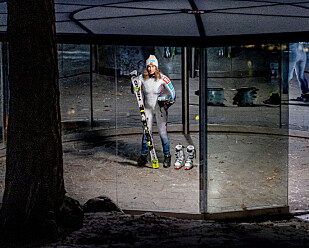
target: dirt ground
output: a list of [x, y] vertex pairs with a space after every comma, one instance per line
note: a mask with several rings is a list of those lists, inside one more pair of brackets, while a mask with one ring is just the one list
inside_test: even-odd
[[[55, 243], [49, 244], [43, 247], [309, 247], [309, 222], [294, 218], [274, 221], [266, 220], [259, 222], [220, 222], [201, 220], [184, 220], [157, 216], [149, 213], [134, 216], [115, 212], [108, 213], [96, 213], [86, 214], [83, 228], [71, 234], [63, 240]], [[308, 221], [309, 215], [306, 217]]]

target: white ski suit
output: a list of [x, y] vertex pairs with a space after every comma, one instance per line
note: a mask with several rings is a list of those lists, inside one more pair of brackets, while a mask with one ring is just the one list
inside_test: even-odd
[[[142, 91], [144, 95], [144, 101], [146, 117], [148, 118], [148, 123], [150, 131], [152, 130], [153, 120], [154, 115], [156, 116], [156, 120], [159, 134], [162, 142], [163, 150], [164, 155], [170, 155], [170, 146], [167, 133], [167, 112], [164, 108], [160, 108], [158, 102], [158, 98], [162, 93], [165, 88], [169, 93], [171, 99], [175, 100], [176, 96], [175, 90], [169, 78], [162, 74], [161, 73], [161, 77], [155, 81], [154, 75], [150, 75], [150, 78], [145, 80], [140, 74], [139, 79], [141, 79], [142, 87]], [[142, 154], [144, 155], [148, 153], [148, 146], [144, 136], [143, 134], [141, 155]]]

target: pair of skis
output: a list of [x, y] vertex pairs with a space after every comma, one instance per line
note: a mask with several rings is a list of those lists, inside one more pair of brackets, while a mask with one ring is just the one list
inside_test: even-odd
[[136, 69], [134, 71], [130, 73], [131, 77], [131, 81], [133, 86], [134, 93], [136, 96], [141, 116], [141, 120], [144, 134], [148, 145], [151, 159], [151, 162], [154, 169], [159, 168], [159, 165], [156, 153], [154, 147], [153, 137], [148, 125], [148, 119], [145, 112], [144, 104], [144, 100], [141, 87], [141, 79], [138, 77]]

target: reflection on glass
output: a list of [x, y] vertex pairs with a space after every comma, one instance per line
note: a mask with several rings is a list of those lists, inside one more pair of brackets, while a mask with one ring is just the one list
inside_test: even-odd
[[59, 75], [60, 97], [61, 115], [64, 128], [64, 132], [77, 130], [90, 125], [91, 102], [90, 93], [90, 45], [65, 44], [58, 44], [58, 61]]
[[207, 196], [207, 211], [211, 213], [231, 211], [240, 211], [263, 208], [287, 206], [287, 166], [288, 138], [280, 134], [287, 134], [281, 127], [286, 123], [282, 122], [288, 114], [282, 104], [282, 84], [285, 80], [282, 76], [281, 65], [287, 61], [282, 58], [282, 45], [255, 46], [249, 46], [222, 48], [207, 48], [208, 61], [207, 96], [207, 109], [208, 125], [207, 148], [208, 155], [207, 166], [208, 183]]
[[[75, 136], [81, 139], [79, 142], [74, 142], [71, 147], [64, 146], [66, 152], [64, 154], [64, 173], [66, 184], [66, 189], [69, 195], [73, 195], [77, 199], [83, 204], [89, 199], [100, 196], [107, 196], [118, 204], [117, 193], [117, 179], [118, 159], [116, 133], [116, 99], [117, 95], [116, 86], [116, 80], [114, 68], [115, 61], [111, 60], [110, 63], [111, 71], [100, 71], [100, 69], [97, 56], [101, 48], [93, 45], [92, 50], [93, 59], [92, 66], [92, 94], [95, 125], [98, 125], [100, 130], [94, 127], [91, 132], [82, 132]], [[60, 72], [62, 92], [62, 104], [66, 104], [61, 109], [64, 113], [66, 120], [75, 121], [77, 120], [86, 121], [90, 127], [90, 118], [91, 114], [89, 71], [90, 62], [89, 58], [90, 54], [90, 50], [89, 45], [66, 45], [59, 53], [63, 50], [69, 52], [64, 52], [63, 57], [63, 68]], [[110, 46], [112, 56], [115, 52], [115, 46]], [[70, 111], [74, 109], [75, 113], [67, 113], [64, 111]], [[61, 67], [62, 60], [59, 60], [59, 66]], [[72, 67], [67, 69], [68, 64]], [[90, 142], [88, 145], [88, 138]]]
[[93, 114], [95, 126], [103, 129], [107, 129], [114, 130], [116, 124], [115, 120], [116, 114], [116, 102], [117, 94], [116, 90], [115, 67], [115, 46], [101, 46], [95, 45], [93, 49], [95, 57], [94, 64], [94, 70], [92, 74], [93, 81], [92, 85], [93, 109]]
[[196, 131], [200, 128], [198, 126], [199, 124], [199, 74], [199, 69], [200, 63], [199, 59], [200, 55], [200, 49], [198, 48], [193, 47], [189, 48], [189, 59], [188, 57], [189, 63], [189, 115], [190, 131]]
[[292, 80], [295, 72], [296, 77], [301, 91], [301, 95], [299, 99], [298, 100], [306, 101], [308, 97], [307, 94], [309, 90], [308, 82], [305, 75], [305, 71], [307, 59], [306, 53], [303, 42], [300, 42], [296, 43], [290, 43], [289, 46], [289, 76], [288, 81]]
[[[281, 125], [280, 112], [280, 87], [281, 82], [280, 71], [280, 50], [275, 51], [261, 48], [262, 47], [230, 47], [224, 57], [217, 52], [222, 50], [215, 48], [208, 48], [208, 106], [215, 106], [208, 109], [208, 124], [256, 126], [265, 127], [278, 127]], [[215, 107], [217, 106], [226, 106], [224, 107]], [[238, 117], [243, 116], [243, 118]]]
[[[299, 42], [297, 43], [291, 43], [287, 46], [289, 47], [288, 53], [289, 61], [288, 65], [289, 69], [288, 75], [289, 91], [290, 96], [289, 99], [289, 105], [290, 121], [289, 125], [290, 129], [294, 129], [298, 130], [307, 131], [309, 130], [309, 118], [307, 118], [309, 111], [308, 107], [309, 103], [308, 73], [309, 69], [309, 63], [307, 63], [308, 57], [308, 47], [309, 47], [307, 42]], [[298, 114], [301, 113], [301, 115]]]
[[[93, 90], [94, 112], [94, 118], [96, 126], [106, 129], [110, 124], [115, 125], [114, 118], [117, 103], [117, 109], [118, 127], [133, 127], [135, 122], [139, 117], [139, 112], [133, 107], [135, 103], [130, 99], [131, 93], [131, 86], [129, 78], [130, 71], [136, 70], [141, 71], [143, 68], [146, 55], [153, 49], [150, 47], [141, 47], [119, 46], [115, 49], [116, 46], [108, 45], [98, 45], [95, 50], [96, 58], [94, 67], [96, 68], [93, 74]], [[115, 77], [117, 77], [117, 83], [115, 83]]]

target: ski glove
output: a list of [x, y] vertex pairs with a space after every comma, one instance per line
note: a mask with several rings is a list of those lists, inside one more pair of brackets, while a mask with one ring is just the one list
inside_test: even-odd
[[169, 100], [158, 101], [159, 106], [160, 108], [164, 108], [166, 110], [172, 105], [176, 102], [175, 101], [174, 99], [167, 99]]
[[166, 110], [175, 103], [175, 100], [173, 99], [168, 99], [168, 100], [164, 102], [164, 109]]

